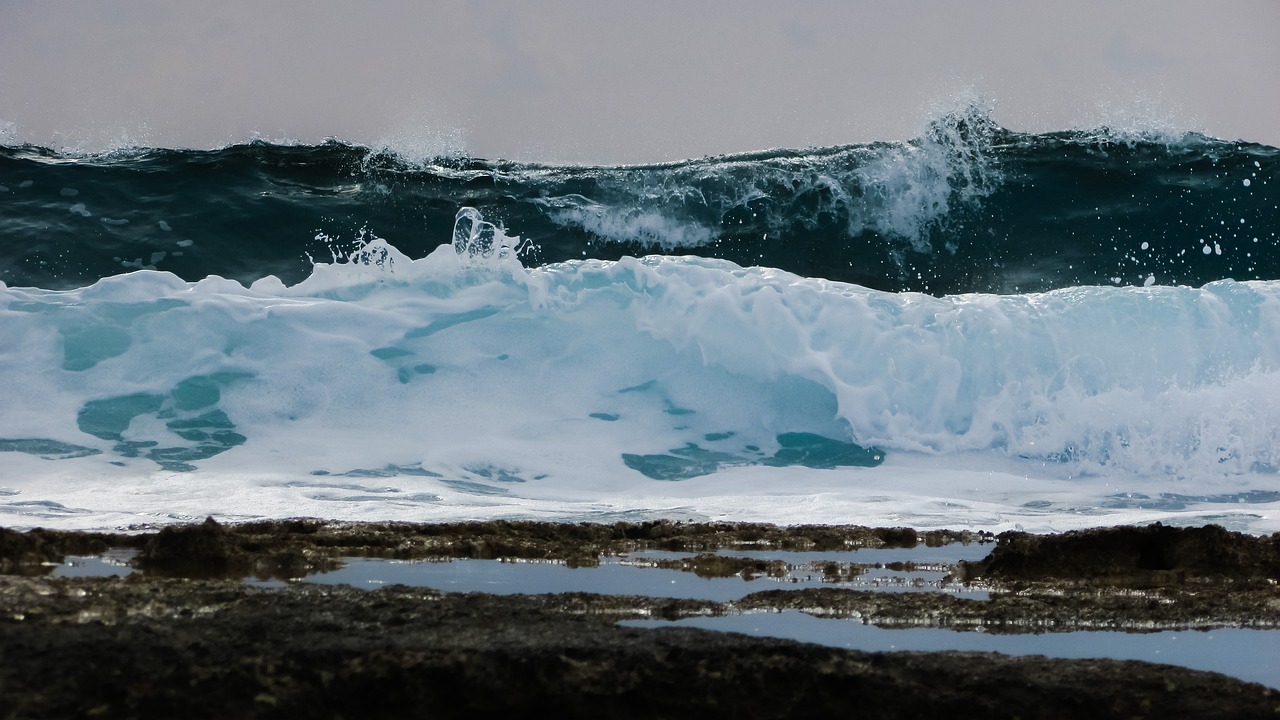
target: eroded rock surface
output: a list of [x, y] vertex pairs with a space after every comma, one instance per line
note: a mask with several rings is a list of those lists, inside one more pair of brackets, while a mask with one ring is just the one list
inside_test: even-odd
[[[1004, 535], [988, 560], [955, 570], [993, 581], [992, 600], [980, 601], [936, 593], [888, 594], [830, 588], [755, 593], [733, 603], [579, 594], [508, 596], [445, 593], [396, 586], [372, 591], [294, 583], [273, 590], [245, 585], [236, 573], [291, 577], [351, 555], [390, 557], [535, 557], [590, 564], [605, 553], [653, 547], [703, 552], [720, 548], [793, 548], [919, 541], [914, 530], [675, 524], [563, 525], [532, 523], [425, 525], [328, 523], [303, 520], [226, 526], [214, 522], [121, 536], [0, 531], [0, 568], [29, 572], [0, 575], [0, 717], [466, 717], [539, 714], [546, 707], [563, 717], [743, 717], [990, 718], [1144, 717], [1157, 718], [1274, 717], [1280, 712], [1280, 692], [1211, 673], [1137, 662], [1050, 659], [974, 653], [867, 653], [683, 628], [639, 629], [617, 626], [618, 619], [802, 608], [818, 614], [854, 614], [872, 622], [1019, 628], [1037, 617], [1045, 630], [1157, 621], [1174, 625], [1280, 623], [1274, 538], [1243, 537], [1214, 527], [1186, 534], [1152, 526], [1066, 536]], [[109, 546], [137, 547], [140, 572], [126, 578], [55, 579], [28, 573], [62, 554]], [[714, 572], [759, 569], [746, 560]]]

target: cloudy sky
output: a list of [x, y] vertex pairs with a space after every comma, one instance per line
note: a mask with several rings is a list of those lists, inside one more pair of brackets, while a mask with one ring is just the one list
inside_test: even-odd
[[124, 144], [210, 148], [252, 137], [310, 142], [330, 137], [424, 153], [461, 150], [481, 157], [558, 162], [619, 163], [662, 161], [724, 152], [904, 139], [917, 134], [927, 118], [977, 96], [991, 103], [996, 121], [1015, 130], [1038, 131], [1105, 124], [1200, 131], [1280, 146], [1280, 3], [1275, 0], [1121, 0], [827, 1], [558, 0], [531, 2], [484, 0], [221, 0], [216, 3], [180, 3], [169, 0], [0, 1], [0, 140], [88, 150]]

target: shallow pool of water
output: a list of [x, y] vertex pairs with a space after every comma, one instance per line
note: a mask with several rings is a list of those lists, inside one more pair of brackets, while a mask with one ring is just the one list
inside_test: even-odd
[[854, 619], [820, 618], [791, 610], [718, 617], [697, 617], [673, 621], [659, 620], [622, 621], [625, 626], [647, 628], [680, 626], [741, 633], [755, 636], [786, 638], [834, 647], [873, 651], [987, 651], [1015, 655], [1041, 655], [1058, 658], [1105, 658], [1148, 661], [1217, 672], [1280, 689], [1280, 631], [1233, 628], [1204, 631], [1170, 631], [1146, 633], [1099, 631], [1008, 635], [932, 628], [885, 629]]
[[[722, 556], [781, 561], [787, 565], [780, 576], [757, 576], [701, 577], [689, 571], [653, 566], [660, 561], [691, 560], [695, 554], [654, 551], [602, 557], [598, 566], [573, 568], [557, 562], [509, 560], [396, 561], [348, 557], [343, 568], [302, 578], [308, 582], [370, 588], [390, 584], [401, 584], [454, 592], [483, 592], [495, 594], [531, 594], [579, 592], [720, 601], [732, 601], [762, 590], [825, 587], [892, 592], [947, 592], [974, 599], [986, 599], [987, 591], [944, 582], [948, 565], [957, 561], [961, 546], [950, 555], [937, 548], [825, 552], [733, 551], [716, 553]], [[857, 568], [859, 574], [836, 578], [823, 573], [822, 563], [916, 563], [922, 566], [896, 570], [883, 567]]]
[[481, 560], [423, 561], [392, 561], [350, 557], [345, 567], [335, 571], [308, 576], [302, 581], [323, 584], [345, 584], [362, 588], [374, 588], [389, 584], [400, 584], [454, 592], [482, 592], [494, 594], [533, 594], [579, 592], [618, 595], [637, 595], [717, 601], [732, 601], [761, 590], [815, 587], [835, 587], [896, 592], [950, 592], [976, 599], [985, 599], [986, 592], [952, 584], [942, 586], [946, 572], [915, 571], [896, 571], [872, 568], [848, 581], [828, 582], [822, 574], [804, 570], [793, 571], [780, 578], [761, 576], [748, 580], [736, 575], [724, 578], [704, 578], [687, 571], [654, 567], [643, 564], [643, 559], [604, 559], [598, 567], [571, 568], [559, 563], [544, 562]]
[[[651, 551], [601, 557], [599, 566], [574, 568], [551, 561], [447, 559], [405, 561], [346, 557], [344, 568], [295, 581], [373, 589], [394, 583], [449, 592], [482, 592], [494, 594], [544, 594], [572, 592], [676, 598], [729, 602], [761, 590], [830, 587], [891, 592], [946, 592], [981, 601], [988, 593], [943, 581], [946, 565], [985, 557], [991, 546], [958, 544], [938, 548], [882, 549], [818, 552], [760, 551], [719, 551], [719, 555], [786, 563], [783, 576], [705, 578], [688, 571], [654, 567], [657, 562], [693, 559], [694, 553]], [[1280, 689], [1280, 631], [1243, 629], [1141, 633], [1087, 631], [1013, 635], [931, 628], [885, 629], [854, 619], [818, 618], [794, 610], [673, 621], [651, 620], [623, 622], [634, 627], [682, 626], [781, 638], [868, 651], [921, 651], [966, 650], [1070, 658], [1103, 657], [1165, 663], [1222, 673]], [[99, 557], [69, 557], [51, 573], [57, 577], [129, 575], [133, 550], [116, 550]], [[815, 568], [825, 563], [864, 564], [915, 563], [903, 570], [867, 567], [863, 573], [834, 582]], [[283, 586], [285, 581], [247, 578], [245, 582], [263, 587]]]
[[134, 549], [114, 548], [102, 555], [94, 556], [66, 556], [61, 564], [54, 567], [49, 575], [55, 577], [97, 577], [126, 576], [134, 573], [130, 563], [136, 553]]

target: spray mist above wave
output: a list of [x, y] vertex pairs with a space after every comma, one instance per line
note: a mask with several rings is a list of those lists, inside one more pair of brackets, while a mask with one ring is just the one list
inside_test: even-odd
[[460, 157], [404, 158], [388, 148], [370, 149], [334, 141], [312, 146], [255, 142], [209, 151], [135, 150], [96, 157], [74, 157], [37, 147], [0, 148], [0, 190], [7, 212], [0, 219], [0, 282], [55, 288], [75, 287], [130, 269], [157, 267], [193, 281], [214, 274], [248, 283], [269, 274], [295, 284], [311, 272], [310, 258], [346, 252], [368, 234], [389, 238], [408, 255], [421, 256], [448, 241], [458, 207], [474, 207], [490, 221], [533, 243], [525, 262], [540, 264], [575, 258], [615, 259], [654, 252], [714, 257], [893, 291], [1014, 293], [1083, 285], [1200, 284], [1225, 279], [1280, 279], [1280, 237], [1274, 208], [1280, 201], [1280, 150], [1196, 135], [1128, 131], [1107, 128], [1032, 135], [1001, 129], [979, 108], [940, 115], [915, 141], [801, 150], [778, 150], [647, 166], [601, 167], [534, 165]]
[[906, 143], [840, 147], [802, 152], [774, 151], [650, 166], [584, 170], [580, 182], [593, 184], [590, 196], [572, 192], [539, 198], [552, 220], [566, 229], [581, 229], [602, 242], [671, 251], [730, 241], [735, 237], [759, 237], [759, 245], [767, 248], [769, 233], [786, 243], [796, 234], [830, 231], [849, 237], [877, 235], [921, 253], [929, 251], [928, 236], [932, 228], [945, 229], [949, 217], [960, 207], [973, 206], [1001, 183], [1000, 173], [992, 150], [997, 128], [984, 116], [971, 113], [946, 116], [931, 124], [922, 138]]

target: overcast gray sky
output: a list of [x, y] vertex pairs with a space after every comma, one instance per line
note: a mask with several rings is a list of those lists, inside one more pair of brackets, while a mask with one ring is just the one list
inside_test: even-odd
[[1220, 137], [1280, 145], [1280, 8], [1278, 0], [1009, 0], [942, 1], [580, 0], [501, 2], [494, 0], [222, 0], [210, 4], [162, 0], [0, 1], [0, 139], [90, 150], [125, 144], [209, 148], [254, 137], [311, 142], [330, 136], [427, 152], [458, 148], [480, 157], [557, 162], [622, 163], [659, 161], [727, 152], [905, 139], [918, 133], [929, 116], [973, 95], [991, 100], [996, 121], [1015, 130], [1042, 131], [1107, 123], [1201, 130]]

